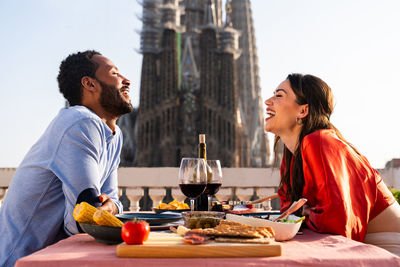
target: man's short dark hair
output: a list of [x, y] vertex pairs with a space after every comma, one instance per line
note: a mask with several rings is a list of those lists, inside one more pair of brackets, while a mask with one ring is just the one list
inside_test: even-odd
[[99, 65], [92, 60], [93, 55], [100, 55], [102, 54], [94, 50], [88, 50], [83, 52], [78, 52], [74, 54], [71, 54], [65, 59], [61, 62], [60, 67], [59, 73], [57, 79], [60, 91], [68, 102], [70, 106], [81, 105], [82, 97], [82, 88], [81, 81], [82, 77], [86, 76], [90, 77], [95, 78], [95, 73]]

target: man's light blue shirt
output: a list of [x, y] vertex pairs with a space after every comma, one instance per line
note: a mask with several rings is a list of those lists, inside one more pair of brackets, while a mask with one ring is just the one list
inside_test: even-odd
[[37, 142], [26, 155], [16, 172], [11, 182], [0, 211], [0, 266], [13, 266], [17, 259], [52, 244], [65, 237], [79, 232], [72, 214], [80, 193], [89, 188], [94, 189], [98, 195], [105, 193], [110, 197], [122, 213], [122, 206], [118, 199], [117, 169], [119, 164], [122, 145], [122, 134], [117, 125], [114, 133], [95, 113], [83, 106], [74, 106], [62, 109]]

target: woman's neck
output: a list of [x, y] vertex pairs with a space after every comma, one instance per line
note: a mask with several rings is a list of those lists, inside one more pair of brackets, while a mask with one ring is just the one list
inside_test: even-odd
[[299, 127], [296, 127], [289, 133], [279, 135], [280, 138], [285, 145], [293, 155], [298, 146], [299, 137], [301, 132], [302, 127], [301, 126], [297, 126]]

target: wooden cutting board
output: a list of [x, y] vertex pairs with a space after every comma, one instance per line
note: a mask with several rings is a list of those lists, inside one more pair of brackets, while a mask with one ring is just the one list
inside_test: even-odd
[[183, 243], [182, 238], [173, 236], [169, 234], [168, 236], [158, 235], [150, 235], [149, 240], [142, 245], [132, 245], [122, 244], [118, 245], [116, 251], [118, 257], [145, 258], [205, 258], [228, 257], [257, 257], [280, 256], [282, 253], [282, 249], [281, 244], [277, 242], [273, 242], [269, 244], [256, 244], [234, 243], [215, 243], [217, 242], [199, 245], [191, 245]]

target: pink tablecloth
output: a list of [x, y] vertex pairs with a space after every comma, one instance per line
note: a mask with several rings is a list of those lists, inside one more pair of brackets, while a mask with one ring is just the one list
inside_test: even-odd
[[59, 267], [68, 266], [94, 266], [98, 267], [105, 266], [181, 266], [263, 266], [283, 266], [281, 265], [294, 266], [298, 265], [305, 266], [371, 266], [378, 267], [391, 266], [400, 266], [400, 258], [380, 248], [350, 240], [340, 236], [322, 234], [318, 234], [308, 230], [304, 230], [304, 235], [297, 235], [292, 241], [282, 242], [283, 248], [282, 247], [283, 255], [278, 257], [252, 258], [204, 258], [200, 259], [186, 258], [120, 258], [116, 257], [116, 245], [105, 245], [97, 242], [90, 236], [83, 234], [72, 236], [55, 244], [23, 258], [17, 261], [15, 267], [34, 266], [55, 266]]

